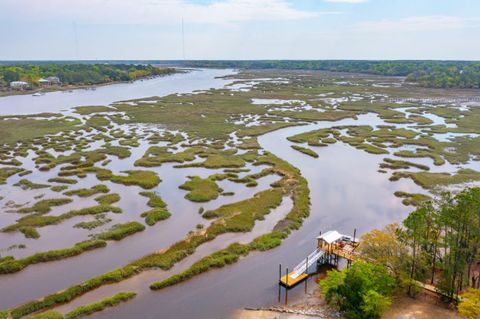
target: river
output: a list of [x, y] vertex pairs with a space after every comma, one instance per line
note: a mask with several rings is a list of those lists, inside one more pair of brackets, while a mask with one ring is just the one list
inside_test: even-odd
[[[351, 235], [356, 227], [357, 235], [392, 222], [401, 221], [412, 209], [403, 205], [400, 199], [393, 195], [394, 191], [418, 192], [423, 191], [409, 179], [402, 179], [394, 183], [390, 182], [387, 175], [378, 173], [378, 166], [384, 156], [369, 154], [340, 142], [323, 148], [316, 147], [319, 159], [311, 158], [292, 149], [286, 137], [314, 129], [336, 125], [361, 124], [377, 125], [384, 124], [375, 114], [360, 115], [357, 120], [349, 119], [336, 122], [323, 122], [278, 130], [259, 137], [259, 142], [262, 147], [299, 168], [308, 182], [311, 193], [311, 213], [299, 230], [292, 233], [280, 247], [261, 253], [253, 253], [233, 265], [203, 274], [184, 283], [156, 292], [144, 288], [157, 279], [146, 273], [131, 279], [126, 287], [140, 289], [139, 295], [133, 300], [107, 311], [94, 314], [93, 318], [203, 318], [207, 319], [228, 317], [235, 309], [246, 306], [267, 306], [277, 303], [278, 285], [278, 264], [291, 268], [316, 247], [316, 237], [320, 232], [332, 229]], [[36, 265], [12, 276], [8, 276], [0, 280], [1, 307], [14, 305], [62, 288], [87, 278], [95, 273], [111, 269], [113, 264], [120, 265], [148, 251], [162, 248], [172, 239], [159, 241], [163, 245], [156, 247], [156, 242], [147, 240], [153, 231], [148, 231], [119, 243], [110, 244], [108, 248], [59, 262]], [[43, 112], [55, 112], [80, 105], [110, 104], [116, 101], [208, 89], [225, 85], [229, 82], [215, 77], [231, 74], [232, 70], [202, 70], [127, 84], [117, 84], [101, 87], [95, 91], [80, 90], [70, 93], [52, 92], [40, 97], [22, 96], [0, 97], [0, 114], [25, 114]], [[114, 293], [115, 285], [111, 285], [83, 296], [64, 308], [71, 308], [73, 304], [86, 304], [102, 291], [107, 295]], [[198, 216], [186, 223], [179, 234], [174, 227], [177, 219], [165, 222], [168, 234], [181, 236], [199, 220]], [[185, 215], [188, 210], [198, 210], [198, 205], [190, 205], [186, 211], [172, 196], [180, 196], [180, 191], [164, 196], [174, 213], [181, 209]], [[158, 171], [164, 180], [160, 195], [168, 194], [169, 165], [163, 165]], [[187, 171], [170, 176], [177, 183], [193, 172]], [[297, 287], [290, 292], [292, 297], [303, 292], [303, 288]], [[284, 208], [292, 204], [285, 200], [278, 212], [284, 212]], [[199, 169], [194, 173], [206, 176], [211, 173]], [[45, 278], [51, 278], [52, 286], [45, 286]], [[272, 181], [268, 179], [258, 189], [265, 187]], [[140, 249], [131, 256], [129, 249]], [[274, 224], [270, 221], [265, 224], [267, 228]], [[210, 249], [204, 249], [203, 254], [209, 253]], [[78, 265], [77, 260], [84, 261]]]
[[[352, 234], [355, 227], [358, 234], [392, 222], [401, 221], [412, 208], [406, 207], [393, 194], [397, 189], [413, 193], [421, 190], [410, 180], [403, 179], [395, 183], [388, 181], [388, 177], [377, 172], [378, 166], [383, 157], [366, 153], [341, 143], [322, 148], [316, 148], [320, 158], [315, 159], [292, 150], [286, 137], [317, 128], [341, 124], [381, 124], [374, 115], [360, 116], [358, 121], [348, 120], [333, 123], [325, 122], [307, 126], [286, 128], [258, 137], [262, 147], [298, 167], [308, 182], [311, 192], [311, 215], [305, 221], [301, 229], [291, 234], [280, 247], [267, 252], [252, 254], [233, 265], [206, 273], [184, 283], [156, 292], [141, 293], [137, 298], [110, 311], [96, 314], [94, 318], [132, 318], [140, 312], [143, 318], [203, 318], [208, 319], [228, 317], [235, 309], [243, 307], [260, 307], [278, 303], [278, 264], [291, 268], [308, 254], [316, 248], [316, 237], [320, 232], [334, 229], [347, 234]], [[303, 292], [303, 284], [289, 291], [290, 299]], [[141, 278], [137, 280], [151, 283], [156, 280]]]
[[220, 77], [236, 73], [230, 69], [196, 69], [185, 73], [177, 73], [170, 75], [157, 77], [152, 79], [138, 80], [132, 83], [119, 83], [108, 85], [99, 86], [95, 90], [83, 89], [78, 89], [70, 91], [62, 91], [48, 92], [41, 96], [23, 95], [16, 95], [0, 97], [0, 115], [19, 115], [32, 114], [44, 112], [59, 112], [71, 108], [79, 106], [104, 105], [108, 105], [114, 102], [156, 96], [163, 96], [175, 93], [189, 93], [198, 90], [207, 90], [211, 88], [219, 88], [231, 82]]

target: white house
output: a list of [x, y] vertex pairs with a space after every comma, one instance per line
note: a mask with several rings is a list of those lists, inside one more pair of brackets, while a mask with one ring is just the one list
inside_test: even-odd
[[10, 83], [10, 87], [14, 89], [23, 89], [28, 87], [29, 85], [29, 83], [24, 81], [13, 81], [11, 82]]

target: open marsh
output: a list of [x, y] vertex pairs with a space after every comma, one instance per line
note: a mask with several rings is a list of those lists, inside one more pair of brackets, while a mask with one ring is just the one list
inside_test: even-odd
[[[51, 308], [65, 313], [124, 291], [138, 293], [133, 300], [94, 314], [93, 318], [132, 318], [143, 308], [142, 318], [189, 318], [194, 310], [196, 318], [228, 317], [234, 309], [245, 306], [267, 306], [277, 303], [277, 264], [291, 267], [314, 248], [319, 231], [334, 229], [349, 234], [356, 228], [358, 234], [402, 219], [413, 209], [401, 202], [409, 194], [433, 195], [436, 190], [464, 183], [479, 183], [474, 171], [479, 171], [480, 107], [455, 101], [477, 94], [472, 90], [445, 90], [410, 87], [398, 78], [302, 71], [269, 71], [196, 70], [192, 72], [130, 84], [117, 84], [86, 92], [50, 93], [37, 99], [24, 95], [0, 98], [0, 113], [10, 115], [12, 109], [23, 115], [53, 111], [56, 115], [1, 117], [0, 129], [10, 134], [0, 141], [4, 146], [0, 154], [3, 184], [0, 188], [0, 255], [20, 259], [42, 252], [69, 248], [83, 241], [101, 237], [107, 245], [57, 260], [33, 264], [13, 274], [0, 275], [0, 309], [6, 309], [19, 318], [35, 311]], [[191, 279], [157, 291], [149, 290], [150, 285], [187, 270], [198, 261], [239, 242], [244, 250], [231, 258], [222, 269], [208, 270]], [[68, 303], [53, 293], [120, 268], [125, 275], [103, 281], [67, 298]], [[149, 223], [144, 213], [158, 208], [169, 213]], [[28, 134], [15, 136], [15, 124], [35, 123]], [[39, 238], [27, 238], [20, 230], [27, 225], [39, 234]], [[27, 303], [50, 294], [51, 304]], [[60, 127], [44, 131], [50, 121], [63, 121]], [[80, 223], [89, 223], [104, 220], [95, 227], [74, 227]], [[472, 169], [471, 174], [455, 174], [462, 168]], [[441, 104], [429, 101], [438, 97], [447, 97]], [[72, 107], [94, 105], [76, 112]], [[60, 185], [68, 187], [59, 191], [52, 188]], [[418, 99], [418, 102], [405, 102], [401, 99]], [[291, 295], [300, 293], [301, 288], [292, 290]], [[430, 173], [444, 173], [441, 179]], [[265, 246], [256, 245], [260, 239]]]

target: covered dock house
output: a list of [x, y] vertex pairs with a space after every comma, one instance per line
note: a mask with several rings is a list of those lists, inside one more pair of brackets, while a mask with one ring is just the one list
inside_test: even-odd
[[288, 288], [292, 287], [309, 277], [308, 276], [308, 268], [315, 264], [319, 265], [324, 264], [333, 264], [337, 265], [339, 258], [346, 259], [348, 265], [355, 260], [357, 255], [355, 251], [359, 244], [358, 240], [355, 239], [355, 236], [344, 235], [335, 230], [330, 230], [317, 237], [317, 248], [296, 266], [294, 267], [292, 271], [280, 277], [280, 284], [281, 284]]

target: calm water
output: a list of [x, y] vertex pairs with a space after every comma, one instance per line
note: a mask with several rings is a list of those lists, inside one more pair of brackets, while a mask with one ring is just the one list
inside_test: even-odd
[[[372, 155], [341, 143], [315, 149], [320, 157], [315, 159], [293, 150], [285, 137], [314, 129], [336, 125], [358, 124], [379, 125], [384, 123], [377, 117], [370, 114], [360, 116], [358, 120], [349, 119], [337, 122], [323, 122], [306, 126], [283, 129], [258, 137], [262, 147], [301, 169], [302, 174], [308, 181], [311, 192], [311, 214], [301, 229], [293, 233], [279, 248], [263, 253], [253, 253], [236, 264], [201, 275], [185, 283], [156, 292], [147, 289], [150, 283], [186, 268], [195, 260], [236, 240], [247, 241], [254, 235], [268, 231], [289, 209], [291, 202], [287, 199], [263, 222], [257, 223], [254, 233], [234, 236], [228, 234], [200, 247], [192, 258], [187, 258], [168, 272], [154, 271], [142, 274], [120, 284], [103, 287], [78, 299], [73, 303], [61, 308], [65, 310], [123, 290], [133, 289], [139, 292], [138, 297], [127, 303], [92, 316], [96, 318], [163, 318], [226, 318], [235, 309], [246, 306], [264, 306], [278, 303], [278, 265], [292, 267], [315, 248], [318, 232], [334, 229], [350, 235], [356, 227], [357, 235], [388, 223], [402, 220], [411, 209], [392, 194], [397, 190], [409, 192], [423, 191], [410, 180], [404, 179], [394, 183], [388, 181], [388, 176], [377, 172], [384, 155]], [[202, 221], [197, 212], [200, 205], [183, 200], [184, 192], [176, 188], [190, 175], [209, 176], [217, 171], [199, 168], [191, 169], [175, 169], [169, 164], [154, 169], [164, 181], [155, 189], [165, 199], [173, 214], [170, 219], [118, 243], [110, 243], [107, 249], [101, 249], [62, 261], [32, 266], [16, 274], [0, 278], [0, 308], [9, 307], [66, 287], [97, 274], [103, 273], [151, 251], [163, 248], [184, 236], [186, 232]], [[55, 111], [80, 105], [107, 104], [117, 101], [222, 86], [228, 82], [213, 77], [229, 74], [231, 70], [205, 70], [130, 84], [119, 84], [99, 88], [95, 91], [76, 91], [72, 93], [51, 93], [41, 97], [19, 96], [0, 98], [0, 113], [9, 114], [15, 104], [15, 114]], [[220, 187], [237, 192], [233, 198], [221, 198], [208, 204], [212, 208], [222, 204], [250, 197], [254, 193], [266, 188], [274, 179], [269, 177], [261, 180], [257, 188], [251, 189], [225, 182]], [[131, 160], [142, 156], [146, 145], [141, 145], [130, 159], [113, 161], [109, 166], [114, 172], [131, 166]], [[145, 201], [138, 203], [120, 202], [130, 220], [145, 209]], [[127, 190], [120, 185], [107, 183], [112, 190], [128, 198]], [[303, 293], [303, 285], [289, 292], [291, 297]], [[58, 238], [50, 238], [42, 229], [42, 236], [46, 236], [51, 245], [58, 244]], [[96, 182], [85, 180], [90, 186]]]
[[219, 88], [230, 82], [217, 78], [234, 73], [228, 69], [201, 69], [185, 73], [179, 73], [167, 76], [146, 80], [140, 80], [133, 83], [124, 83], [101, 86], [93, 90], [87, 90], [81, 89], [70, 92], [49, 92], [42, 96], [34, 97], [31, 95], [18, 95], [14, 96], [0, 97], [0, 115], [11, 115], [30, 114], [44, 112], [57, 112], [74, 107], [80, 106], [97, 105], [108, 105], [114, 102], [118, 101], [157, 96], [162, 96], [175, 93], [186, 93], [198, 90], [206, 90], [212, 88]]
[[[292, 267], [308, 253], [315, 248], [315, 239], [319, 231], [334, 229], [347, 233], [352, 233], [355, 227], [361, 233], [375, 227], [380, 227], [387, 223], [400, 220], [406, 216], [410, 209], [402, 205], [399, 199], [393, 196], [394, 190], [421, 191], [409, 180], [402, 180], [396, 183], [389, 182], [386, 176], [377, 173], [378, 163], [384, 158], [356, 150], [342, 143], [338, 143], [327, 148], [317, 148], [320, 158], [314, 159], [292, 150], [285, 138], [293, 134], [313, 129], [332, 125], [332, 123], [322, 123], [314, 125], [284, 129], [260, 137], [259, 141], [264, 148], [300, 167], [311, 188], [312, 212], [302, 228], [290, 236], [282, 246], [269, 252], [253, 254], [234, 265], [204, 274], [185, 283], [157, 292], [148, 291], [148, 284], [186, 268], [196, 257], [181, 263], [167, 273], [158, 271], [148, 272], [118, 285], [104, 287], [77, 300], [70, 305], [63, 306], [61, 310], [68, 310], [80, 305], [111, 295], [117, 291], [134, 290], [139, 292], [139, 296], [132, 301], [109, 311], [95, 315], [96, 318], [131, 318], [140, 312], [144, 318], [191, 318], [192, 314], [197, 318], [222, 318], [229, 315], [235, 309], [245, 306], [263, 306], [277, 303], [277, 279], [278, 263]], [[376, 116], [369, 115], [360, 117], [357, 123], [383, 124]], [[290, 292], [290, 298], [303, 292], [303, 285]], [[212, 250], [208, 248], [200, 248], [196, 255], [201, 256]], [[352, 124], [355, 120], [345, 120], [340, 124]], [[210, 244], [217, 248], [224, 247], [217, 242]]]

